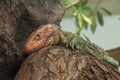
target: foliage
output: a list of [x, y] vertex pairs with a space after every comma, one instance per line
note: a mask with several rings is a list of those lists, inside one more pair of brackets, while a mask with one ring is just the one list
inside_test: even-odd
[[93, 9], [88, 6], [87, 5], [87, 4], [89, 0], [71, 0], [73, 1], [69, 0], [64, 0], [65, 9], [67, 10], [68, 9], [72, 7], [75, 7], [72, 9], [72, 13], [75, 18], [75, 21], [78, 29], [77, 30], [76, 32], [79, 36], [81, 31], [81, 30], [85, 29], [86, 31], [89, 26], [93, 34], [95, 32], [97, 25], [97, 20], [98, 22], [102, 27], [104, 25], [104, 21], [103, 16], [101, 13], [101, 11], [103, 11], [109, 15], [111, 16], [112, 14], [111, 15], [110, 11], [103, 7], [98, 7], [100, 4], [102, 0], [98, 0], [98, 1], [95, 8]]

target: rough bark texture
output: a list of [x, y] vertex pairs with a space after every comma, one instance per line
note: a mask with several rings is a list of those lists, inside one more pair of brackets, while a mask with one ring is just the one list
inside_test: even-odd
[[69, 49], [67, 49], [62, 46], [50, 46], [45, 48], [44, 48], [40, 50], [37, 52], [35, 52], [28, 57], [23, 63], [21, 66], [21, 67], [14, 80], [119, 80], [120, 78], [120, 73], [118, 72], [109, 65], [104, 62], [94, 58], [88, 55], [86, 55], [86, 53], [78, 51], [72, 51]]
[[120, 64], [120, 47], [119, 47], [117, 48], [116, 48], [108, 50], [109, 54], [114, 58], [119, 61]]
[[[25, 53], [23, 49], [23, 46], [26, 39], [33, 30], [34, 30], [40, 25], [48, 23], [54, 23], [59, 25], [64, 13], [63, 5], [61, 4], [61, 0], [0, 0], [0, 80], [13, 80], [14, 77], [20, 65], [25, 58], [24, 55]], [[34, 59], [35, 55], [34, 57], [32, 57], [33, 62], [35, 61], [35, 63], [39, 63], [40, 65], [31, 66], [36, 68], [29, 68], [33, 63], [30, 66], [25, 65], [28, 67], [28, 71], [26, 71], [26, 73], [29, 72], [30, 69], [32, 73], [32, 76], [31, 73], [27, 73], [30, 74], [28, 77], [35, 78], [32, 80], [37, 80], [36, 77], [44, 76], [42, 79], [45, 80], [49, 77], [53, 78], [57, 78], [57, 76], [59, 80], [63, 74], [67, 75], [68, 76], [66, 79], [66, 80], [70, 78], [73, 80], [76, 76], [80, 76], [75, 79], [79, 79], [78, 78], [85, 80], [87, 79], [88, 80], [89, 78], [89, 76], [91, 76], [90, 78], [95, 78], [93, 77], [97, 78], [98, 75], [103, 76], [103, 80], [104, 80], [104, 75], [100, 74], [102, 73], [105, 74], [112, 79], [117, 78], [114, 80], [116, 80], [120, 77], [118, 72], [112, 68], [110, 66], [110, 68], [106, 67], [108, 66], [107, 64], [100, 65], [102, 64], [96, 61], [98, 60], [96, 60], [91, 57], [87, 55], [83, 55], [79, 54], [79, 57], [77, 57], [79, 52], [71, 52], [68, 48], [68, 50], [63, 47], [59, 47], [60, 49], [57, 47], [50, 47], [51, 50], [53, 48], [54, 51], [51, 52], [50, 55], [48, 55], [47, 51], [46, 52], [44, 48], [43, 50], [40, 50], [43, 51], [43, 56], [42, 58], [40, 52], [36, 53], [35, 54], [39, 55], [37, 59]], [[43, 61], [43, 62], [36, 61], [36, 60], [40, 58], [41, 57], [41, 59], [45, 60], [46, 62]], [[56, 57], [49, 61], [48, 60], [52, 57], [54, 57], [51, 54], [55, 55]], [[73, 65], [73, 66], [66, 66], [63, 64], [67, 64], [64, 62], [66, 62], [70, 63], [66, 65], [72, 65]], [[40, 74], [36, 74], [37, 69], [42, 71], [38, 73]], [[23, 76], [25, 76], [21, 74], [22, 75], [19, 74], [20, 70], [19, 69], [18, 76], [18, 77]], [[54, 63], [54, 60], [53, 62], [51, 61], [55, 59], [59, 62]], [[89, 73], [93, 74], [97, 74], [95, 75], [89, 75]], [[73, 57], [73, 53], [75, 53], [75, 57]], [[89, 67], [85, 65], [87, 64], [85, 63], [89, 64]], [[81, 71], [85, 71], [83, 75]], [[75, 67], [73, 64], [74, 64], [78, 63], [77, 64]], [[67, 73], [61, 71], [68, 71]], [[50, 75], [46, 77], [43, 75]], [[50, 50], [49, 49], [49, 48], [46, 48], [46, 50]], [[23, 65], [28, 63], [24, 62]], [[21, 73], [24, 72], [24, 68], [22, 72], [21, 70]], [[93, 65], [97, 63], [99, 65]], [[40, 68], [37, 67], [40, 66], [41, 66], [41, 70]], [[111, 70], [111, 73], [109, 73], [109, 70]], [[75, 76], [73, 76], [69, 74], [73, 74]], [[88, 76], [88, 78], [85, 78], [85, 76]], [[64, 52], [64, 50], [69, 52]], [[84, 66], [79, 66], [79, 65], [83, 65]], [[91, 70], [95, 70], [96, 71], [91, 71]], [[70, 58], [70, 56], [72, 57], [74, 58]], [[29, 62], [28, 60], [25, 61]], [[42, 70], [43, 67], [44, 70]], [[102, 72], [100, 71], [101, 69], [102, 71]], [[63, 50], [63, 52], [61, 51], [62, 50]], [[63, 54], [65, 55], [60, 55]], [[107, 66], [105, 67], [102, 66]], [[108, 75], [107, 73], [108, 70]], [[57, 74], [59, 75], [54, 75]], [[58, 60], [57, 58], [58, 56]]]
[[62, 5], [61, 4], [61, 0], [0, 0], [0, 80], [13, 80], [13, 78], [20, 64], [24, 58], [23, 56], [22, 56], [24, 52], [23, 48], [24, 42], [30, 33], [40, 25], [48, 23], [52, 23], [59, 24], [61, 20], [64, 13], [64, 10]]

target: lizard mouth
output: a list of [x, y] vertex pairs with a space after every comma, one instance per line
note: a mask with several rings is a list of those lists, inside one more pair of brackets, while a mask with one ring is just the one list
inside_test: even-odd
[[28, 43], [30, 44], [26, 43], [24, 47], [25, 51], [31, 53], [29, 52], [33, 52], [36, 51], [44, 46], [43, 44], [45, 43], [43, 43], [39, 41], [40, 42], [33, 43], [35, 44], [32, 44]]

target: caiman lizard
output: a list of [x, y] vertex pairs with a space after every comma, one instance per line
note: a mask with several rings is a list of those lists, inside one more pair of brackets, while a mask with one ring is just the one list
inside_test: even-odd
[[37, 28], [28, 38], [26, 42], [24, 47], [26, 52], [33, 52], [37, 50], [50, 45], [61, 44], [66, 46], [67, 47], [71, 48], [73, 50], [80, 50], [86, 52], [95, 57], [106, 62], [107, 62], [112, 65], [116, 68], [120, 67], [119, 66], [119, 62], [111, 57], [112, 56], [109, 56], [108, 52], [107, 52], [103, 49], [95, 44], [85, 40], [81, 37], [77, 35], [70, 32], [66, 32], [61, 29], [60, 28], [60, 27], [54, 24], [48, 23], [50, 24], [43, 25]]

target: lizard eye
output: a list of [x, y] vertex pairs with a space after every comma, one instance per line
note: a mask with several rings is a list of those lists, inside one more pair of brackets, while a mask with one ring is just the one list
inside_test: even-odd
[[35, 36], [35, 40], [39, 40], [40, 38], [40, 34], [38, 34]]

